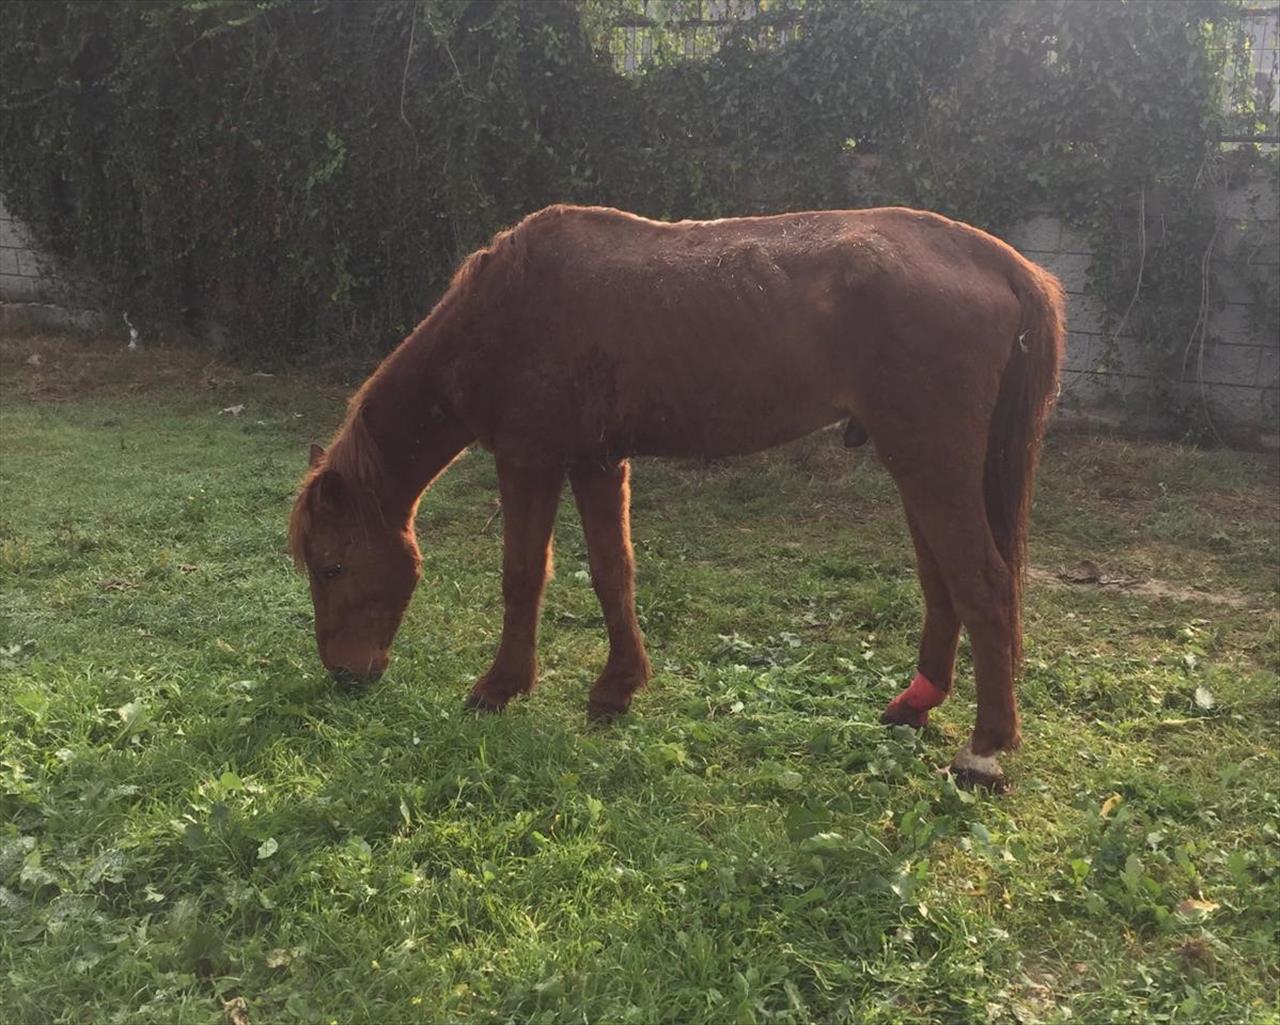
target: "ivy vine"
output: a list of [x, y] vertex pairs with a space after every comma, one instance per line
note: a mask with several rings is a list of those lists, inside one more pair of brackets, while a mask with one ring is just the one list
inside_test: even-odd
[[241, 350], [290, 359], [332, 351], [374, 353], [394, 343], [419, 319], [462, 255], [528, 211], [554, 201], [610, 204], [658, 217], [720, 216], [792, 209], [898, 203], [934, 209], [1001, 233], [1032, 209], [1044, 209], [1087, 231], [1095, 252], [1092, 286], [1117, 322], [1136, 332], [1171, 395], [1180, 360], [1203, 320], [1200, 283], [1216, 227], [1209, 194], [1223, 161], [1216, 142], [1229, 116], [1258, 118], [1245, 96], [1228, 103], [1229, 68], [1243, 57], [1232, 30], [1240, 7], [1225, 0], [958, 2], [918, 0], [762, 0], [718, 32], [713, 54], [689, 59], [670, 41], [702, 8], [692, 0], [663, 4], [654, 58], [636, 75], [619, 74], [609, 49], [618, 21], [654, 13], [642, 0], [372, 0], [361, 4], [279, 0], [77, 3], [38, 0], [8, 4], [0, 44], [0, 192], [46, 248], [69, 266], [90, 268], [113, 304], [157, 329], [218, 323]]

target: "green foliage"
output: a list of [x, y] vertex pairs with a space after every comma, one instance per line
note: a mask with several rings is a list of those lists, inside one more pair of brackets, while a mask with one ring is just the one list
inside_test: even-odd
[[[1234, 6], [1215, 0], [1170, 0], [1160, 3], [1061, 0], [1021, 3], [777, 0], [725, 27], [711, 56], [685, 60], [679, 43], [698, 4], [655, 4], [654, 57], [637, 76], [618, 75], [607, 50], [618, 20], [641, 13], [636, 0], [548, 1], [388, 0], [358, 4], [187, 0], [161, 6], [138, 1], [99, 5], [35, 2], [9, 5], [0, 46], [0, 186], [13, 210], [67, 263], [94, 268], [114, 304], [160, 325], [180, 317], [223, 324], [245, 348], [294, 355], [332, 348], [386, 348], [416, 323], [460, 256], [523, 214], [553, 201], [605, 203], [660, 217], [719, 216], [802, 208], [898, 203], [935, 209], [998, 232], [1036, 206], [1086, 226], [1098, 251], [1094, 286], [1116, 313], [1124, 309], [1143, 269], [1134, 324], [1167, 373], [1199, 321], [1201, 259], [1214, 225], [1204, 201], [1205, 173], [1224, 108], [1224, 68], [1240, 55], [1230, 44]], [[1138, 196], [1156, 229], [1141, 253], [1135, 243]]]
[[599, 136], [590, 113], [619, 85], [610, 69], [587, 50], [576, 10], [569, 4], [390, 2], [362, 4], [188, 2], [171, 4], [16, 4], [6, 10], [0, 131], [5, 157], [0, 179], [7, 201], [55, 255], [94, 268], [114, 304], [162, 325], [183, 314], [222, 322], [245, 346], [297, 354], [340, 341], [384, 344], [406, 333], [424, 312], [428, 290], [441, 287], [457, 258], [498, 227], [554, 196], [592, 196], [583, 154]]

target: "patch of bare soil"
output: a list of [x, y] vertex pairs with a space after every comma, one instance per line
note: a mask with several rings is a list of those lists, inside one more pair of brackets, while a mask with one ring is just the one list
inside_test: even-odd
[[1261, 483], [1269, 483], [1271, 487], [1261, 487], [1255, 491], [1240, 489], [1217, 491], [1205, 491], [1193, 497], [1193, 501], [1199, 510], [1225, 522], [1262, 521], [1275, 517], [1278, 504], [1280, 477], [1274, 465], [1261, 460], [1258, 467], [1265, 475]]
[[1028, 571], [1028, 578], [1036, 583], [1057, 587], [1086, 587], [1117, 590], [1147, 598], [1187, 602], [1209, 603], [1236, 609], [1247, 608], [1250, 603], [1247, 597], [1237, 592], [1225, 590], [1213, 591], [1201, 590], [1158, 579], [1107, 575], [1093, 562], [1087, 560], [1075, 566], [1054, 571], [1032, 566]]
[[195, 389], [215, 391], [241, 384], [248, 374], [195, 352], [157, 344], [130, 351], [124, 343], [114, 340], [87, 341], [53, 334], [16, 333], [0, 335], [0, 370], [7, 381], [16, 382], [23, 396], [33, 402], [69, 402], [99, 394], [137, 393]]
[[[159, 342], [146, 343], [132, 351], [122, 339], [92, 338], [18, 330], [0, 333], [0, 379], [5, 385], [16, 384], [23, 397], [34, 402], [70, 402], [98, 395], [142, 394], [155, 392], [194, 391], [214, 394], [243, 390], [247, 384], [267, 385], [274, 374], [237, 364], [198, 349]], [[327, 363], [307, 370], [313, 392], [342, 399], [372, 368], [349, 363]]]

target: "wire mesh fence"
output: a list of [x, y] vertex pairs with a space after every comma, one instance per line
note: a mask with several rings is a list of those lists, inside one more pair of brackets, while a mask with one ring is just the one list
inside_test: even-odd
[[792, 12], [770, 12], [760, 0], [643, 0], [639, 11], [615, 19], [609, 37], [609, 48], [617, 70], [627, 74], [638, 72], [659, 57], [697, 59], [712, 56], [730, 37], [737, 37], [756, 47], [769, 47], [783, 44], [795, 38], [799, 31], [799, 18]]
[[[802, 31], [797, 9], [769, 4], [767, 0], [641, 0], [639, 7], [613, 21], [607, 41], [617, 71], [633, 75], [660, 59], [702, 59], [712, 55], [733, 36], [758, 49], [786, 44]], [[1227, 63], [1225, 98], [1229, 125], [1222, 135], [1223, 143], [1249, 143], [1273, 146], [1280, 143], [1280, 5], [1241, 7], [1234, 25], [1218, 52]]]
[[1273, 146], [1280, 144], [1280, 6], [1242, 8], [1234, 27], [1235, 38], [1228, 41], [1228, 51], [1241, 56], [1235, 60], [1228, 60], [1226, 90], [1230, 128], [1223, 134], [1222, 141], [1228, 143], [1252, 143]]

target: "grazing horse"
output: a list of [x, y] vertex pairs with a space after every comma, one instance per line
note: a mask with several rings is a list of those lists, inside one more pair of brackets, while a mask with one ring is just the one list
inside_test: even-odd
[[763, 450], [847, 419], [846, 444], [872, 441], [902, 495], [926, 606], [917, 675], [883, 713], [883, 721], [920, 727], [951, 690], [960, 627], [971, 637], [977, 696], [976, 726], [952, 768], [969, 780], [999, 788], [1003, 778], [995, 755], [1020, 743], [1014, 683], [1021, 656], [1020, 602], [1030, 498], [1045, 419], [1055, 397], [1064, 338], [1063, 291], [1055, 278], [983, 231], [935, 214], [902, 208], [812, 212], [707, 221], [658, 222], [612, 209], [557, 205], [529, 216], [464, 261], [438, 305], [357, 392], [327, 452], [317, 446], [290, 519], [289, 538], [294, 561], [309, 574], [320, 658], [339, 680], [376, 681], [421, 571], [413, 518], [422, 493], [469, 445], [477, 442], [495, 455], [503, 517], [503, 629], [496, 656], [467, 699], [477, 709], [498, 710], [535, 685], [538, 619], [551, 561], [554, 516], [567, 474], [582, 518], [591, 575], [611, 643], [607, 661], [589, 692], [588, 715], [603, 720], [623, 712], [652, 673], [634, 607], [634, 563], [629, 530], [629, 456], [725, 456]]

